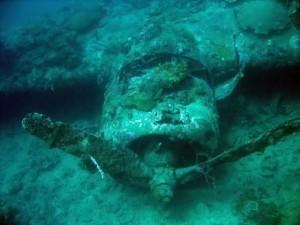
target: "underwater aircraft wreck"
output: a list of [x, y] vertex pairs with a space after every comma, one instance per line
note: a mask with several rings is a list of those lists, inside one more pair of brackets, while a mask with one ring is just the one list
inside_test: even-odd
[[[234, 10], [223, 9], [213, 15], [226, 15], [225, 20], [213, 25], [221, 29], [217, 31], [204, 26], [206, 22], [205, 14], [198, 16], [202, 22], [203, 29], [193, 29], [198, 32], [183, 31], [187, 21], [179, 21], [176, 28], [165, 27], [160, 24], [158, 28], [166, 32], [157, 31], [152, 27], [148, 27], [154, 34], [150, 37], [142, 37], [143, 32], [134, 40], [137, 47], [127, 51], [124, 59], [111, 66], [113, 75], [107, 85], [101, 118], [101, 127], [98, 135], [91, 134], [63, 122], [53, 120], [45, 115], [38, 113], [28, 113], [22, 121], [24, 129], [43, 140], [52, 148], [59, 148], [69, 154], [76, 155], [91, 172], [99, 171], [102, 177], [103, 171], [117, 180], [147, 188], [160, 203], [167, 204], [172, 200], [177, 186], [189, 183], [207, 175], [212, 169], [221, 164], [234, 161], [255, 152], [261, 151], [284, 137], [300, 130], [300, 118], [293, 118], [263, 132], [246, 143], [228, 149], [220, 148], [219, 143], [221, 134], [219, 130], [219, 118], [217, 104], [231, 95], [241, 79], [246, 75], [245, 71], [247, 67], [268, 69], [299, 65], [300, 45], [300, 37], [298, 25], [291, 20], [288, 10], [279, 3], [258, 0], [243, 3]], [[172, 45], [176, 43], [184, 43], [189, 38], [187, 45]], [[233, 26], [223, 27], [224, 21]], [[151, 19], [155, 21], [156, 15], [154, 11]], [[252, 12], [260, 12], [254, 17]], [[168, 40], [169, 36], [178, 38]], [[204, 39], [213, 39], [210, 43]], [[166, 37], [167, 32], [173, 34]], [[143, 49], [139, 53], [134, 50]]]
[[[243, 75], [242, 70], [229, 80], [213, 89], [203, 77], [192, 76], [192, 68], [201, 68], [200, 64], [195, 66], [195, 61], [188, 58], [165, 54], [161, 54], [154, 56], [147, 56], [142, 60], [136, 62], [134, 69], [147, 68], [146, 72], [140, 72], [141, 76], [129, 76], [127, 72], [121, 71], [118, 79], [112, 81], [104, 104], [100, 135], [94, 135], [76, 128], [66, 123], [53, 120], [45, 115], [37, 113], [28, 113], [22, 121], [23, 128], [46, 142], [50, 148], [59, 148], [69, 154], [77, 156], [83, 163], [87, 169], [93, 172], [97, 169], [103, 178], [105, 172], [117, 180], [147, 188], [151, 191], [154, 197], [163, 204], [169, 203], [173, 198], [176, 187], [194, 181], [206, 175], [215, 167], [221, 164], [234, 161], [255, 152], [262, 151], [267, 147], [284, 137], [300, 130], [300, 118], [291, 119], [265, 132], [242, 145], [227, 149], [219, 148], [218, 141], [220, 135], [218, 127], [218, 114], [216, 108], [217, 102], [231, 94], [234, 88]], [[162, 62], [162, 58], [167, 59], [172, 58], [172, 61], [157, 64], [150, 70], [147, 65], [153, 65], [154, 61]], [[141, 62], [148, 62], [141, 67]], [[127, 65], [129, 71], [131, 65]]]
[[[74, 128], [70, 125], [59, 121], [53, 121], [48, 117], [42, 114], [35, 113], [26, 115], [22, 122], [24, 129], [48, 143], [50, 147], [60, 148], [67, 153], [79, 157], [89, 170], [94, 171], [88, 160], [92, 160], [103, 177], [103, 172], [99, 165], [100, 164], [104, 171], [108, 173], [115, 179], [128, 182], [128, 183], [148, 188], [159, 202], [163, 204], [169, 203], [173, 198], [175, 189], [177, 185], [185, 184], [207, 175], [211, 169], [223, 163], [232, 162], [255, 152], [262, 151], [268, 146], [275, 143], [284, 137], [299, 131], [300, 127], [300, 118], [294, 119], [286, 122], [262, 134], [250, 142], [235, 148], [229, 149], [204, 161], [185, 167], [177, 167], [166, 161], [164, 165], [160, 165], [152, 166], [143, 161], [137, 154], [127, 149], [115, 149], [111, 143], [101, 137], [95, 136]], [[151, 153], [163, 158], [170, 156], [170, 149], [153, 148]], [[180, 155], [176, 155], [175, 152], [171, 152], [171, 157], [180, 157]]]

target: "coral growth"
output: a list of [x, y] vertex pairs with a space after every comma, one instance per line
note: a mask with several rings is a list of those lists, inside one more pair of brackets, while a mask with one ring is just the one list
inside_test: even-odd
[[237, 8], [236, 13], [236, 18], [239, 25], [242, 30], [253, 32], [254, 34], [261, 35], [269, 35], [275, 32], [281, 31], [289, 27], [290, 21], [288, 11], [283, 5], [274, 1], [268, 1], [257, 0], [255, 1], [251, 1], [243, 3], [240, 7]]
[[189, 74], [187, 64], [184, 60], [180, 62], [168, 62], [163, 64], [157, 65], [159, 66], [155, 68], [153, 72], [155, 76], [154, 81], [154, 82], [161, 83], [162, 88], [165, 89], [171, 89], [182, 82]]
[[142, 93], [135, 92], [133, 93], [129, 93], [124, 96], [122, 104], [126, 107], [130, 108], [134, 108], [143, 111], [150, 111], [156, 104], [156, 99], [153, 93], [148, 93], [140, 92]]
[[122, 104], [126, 107], [131, 108], [135, 108], [142, 111], [150, 111], [156, 104], [159, 100], [162, 94], [165, 92], [175, 88], [181, 83], [183, 82], [185, 78], [189, 75], [189, 72], [186, 61], [177, 61], [175, 62], [167, 62], [163, 64], [160, 64], [152, 70], [147, 73], [141, 77], [134, 77], [129, 80], [129, 87], [127, 92], [124, 96], [122, 100]]

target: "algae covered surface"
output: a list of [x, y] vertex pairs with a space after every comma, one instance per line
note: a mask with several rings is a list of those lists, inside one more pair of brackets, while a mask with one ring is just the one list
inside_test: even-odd
[[300, 117], [300, 27], [300, 5], [298, 0], [177, 0], [144, 0], [38, 1], [1, 1], [0, 8], [0, 224], [41, 225], [63, 224], [98, 225], [300, 225], [300, 131], [298, 122]]

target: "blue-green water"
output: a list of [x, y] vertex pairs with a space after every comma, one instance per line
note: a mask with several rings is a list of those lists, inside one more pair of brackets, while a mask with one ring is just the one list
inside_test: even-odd
[[[300, 80], [299, 76], [300, 50], [300, 6], [298, 1], [264, 0], [164, 0], [143, 0], [47, 1], [0, 1], [0, 221], [1, 225], [27, 224], [37, 225], [67, 224], [90, 225], [289, 225], [300, 225], [300, 133], [299, 124], [286, 124], [300, 115]], [[221, 163], [209, 164], [215, 157], [240, 146], [242, 150], [237, 158], [227, 158]], [[42, 114], [26, 114], [34, 112], [41, 113], [71, 126], [53, 122], [38, 123]], [[283, 124], [287, 126], [284, 132], [271, 134], [267, 132]], [[269, 138], [262, 145], [253, 145], [263, 134]], [[31, 128], [23, 117], [36, 119]], [[255, 150], [247, 153], [246, 143]]]

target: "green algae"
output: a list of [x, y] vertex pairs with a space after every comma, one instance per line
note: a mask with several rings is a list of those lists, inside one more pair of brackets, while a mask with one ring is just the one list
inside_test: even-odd
[[189, 70], [186, 61], [177, 61], [173, 62], [167, 62], [159, 65], [144, 75], [139, 83], [135, 79], [131, 83], [133, 90], [129, 90], [122, 99], [122, 105], [128, 108], [134, 108], [138, 110], [145, 111], [150, 111], [160, 101], [163, 94], [167, 92], [173, 91], [179, 88], [180, 84], [189, 76]]

